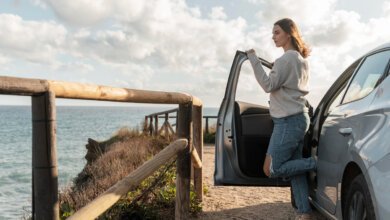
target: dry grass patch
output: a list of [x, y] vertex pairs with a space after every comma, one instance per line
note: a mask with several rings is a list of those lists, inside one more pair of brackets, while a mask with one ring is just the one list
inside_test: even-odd
[[104, 153], [92, 163], [85, 166], [83, 170], [74, 180], [74, 186], [64, 190], [60, 195], [60, 202], [63, 212], [72, 212], [77, 210], [84, 206], [131, 172], [161, 150], [165, 146], [169, 144], [164, 139], [160, 138], [155, 138], [141, 135], [136, 132], [127, 132], [122, 128], [117, 134], [108, 140], [100, 144], [102, 145], [106, 145], [106, 152]]
[[[137, 131], [124, 128], [118, 131], [113, 137], [106, 141], [98, 143], [98, 157], [86, 165], [83, 170], [74, 180], [74, 186], [63, 190], [60, 194], [60, 211], [61, 218], [66, 218], [87, 204], [134, 170], [160, 151], [170, 143], [162, 137], [152, 137], [144, 135]], [[138, 188], [130, 192], [98, 219], [174, 219], [174, 213], [176, 189], [175, 185], [176, 177], [176, 170], [175, 161], [171, 161], [161, 168], [153, 175], [142, 182]], [[191, 191], [191, 209], [194, 214], [198, 213], [201, 209], [200, 204], [195, 201], [195, 194]]]

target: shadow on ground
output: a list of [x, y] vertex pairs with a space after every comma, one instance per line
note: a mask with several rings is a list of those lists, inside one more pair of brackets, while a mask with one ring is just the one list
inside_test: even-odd
[[[291, 204], [289, 203], [279, 202], [281, 203], [274, 203], [262, 204], [240, 208], [228, 209], [217, 211], [204, 212], [200, 214], [197, 218], [190, 218], [193, 220], [198, 219], [217, 220], [221, 219], [222, 220], [228, 219], [226, 220], [295, 220], [295, 213], [292, 212]], [[314, 219], [321, 220], [327, 220], [322, 215], [315, 211], [313, 212]]]

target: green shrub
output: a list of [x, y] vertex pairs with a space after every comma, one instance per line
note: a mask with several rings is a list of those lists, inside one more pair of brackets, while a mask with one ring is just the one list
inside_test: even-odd
[[215, 132], [213, 133], [204, 133], [203, 136], [204, 143], [215, 143]]
[[203, 139], [204, 143], [208, 143], [213, 144], [215, 143], [215, 139], [216, 129], [217, 131], [216, 126], [216, 124], [212, 125], [211, 125], [208, 130], [208, 132], [207, 134], [204, 128], [203, 133]]

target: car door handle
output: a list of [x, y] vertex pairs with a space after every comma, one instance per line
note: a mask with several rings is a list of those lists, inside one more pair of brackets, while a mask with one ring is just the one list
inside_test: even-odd
[[345, 135], [343, 136], [350, 135], [352, 132], [352, 128], [340, 128], [339, 131], [340, 134]]

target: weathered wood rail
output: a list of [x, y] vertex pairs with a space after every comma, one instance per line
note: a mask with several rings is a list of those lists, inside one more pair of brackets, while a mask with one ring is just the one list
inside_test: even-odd
[[[143, 130], [153, 136], [162, 135], [166, 137], [170, 137], [170, 135], [175, 135], [176, 131], [172, 128], [176, 126], [176, 122], [175, 124], [171, 124], [169, 121], [170, 118], [175, 118], [177, 123], [178, 108], [177, 108], [169, 110], [155, 113], [151, 114], [145, 116], [144, 126]], [[209, 128], [209, 119], [216, 119], [219, 117], [217, 116], [203, 116], [203, 119], [205, 119], [205, 133], [208, 134], [210, 133]], [[159, 127], [159, 119], [161, 118], [165, 119], [161, 127]], [[170, 116], [170, 114], [175, 114], [175, 116]]]
[[176, 134], [179, 140], [172, 143], [152, 159], [131, 173], [89, 204], [74, 214], [70, 219], [94, 219], [113, 205], [123, 195], [172, 157], [177, 155], [177, 163], [175, 219], [188, 219], [190, 199], [190, 185], [191, 167], [193, 167], [193, 178], [195, 191], [198, 200], [202, 201], [203, 195], [202, 157], [203, 153], [202, 114], [202, 102], [196, 97], [182, 93], [138, 90], [59, 81], [0, 76], [0, 94], [32, 96], [32, 169], [32, 219], [59, 219], [58, 182], [58, 175], [56, 149], [56, 115], [55, 98], [95, 100], [140, 103], [178, 104], [177, 121], [177, 130]]

